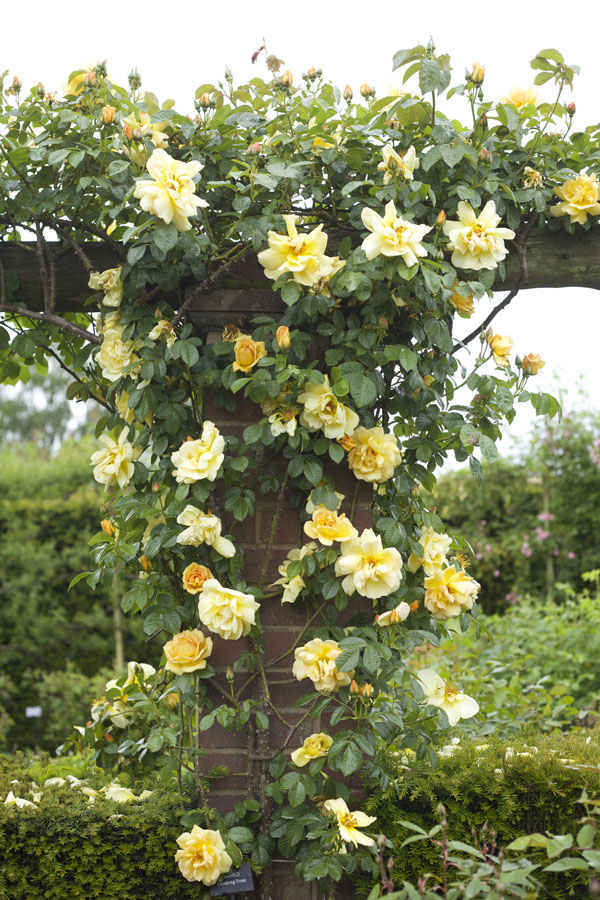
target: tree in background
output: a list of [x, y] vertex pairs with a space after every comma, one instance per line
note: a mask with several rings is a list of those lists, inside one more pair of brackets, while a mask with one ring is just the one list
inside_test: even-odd
[[600, 550], [597, 539], [600, 522], [600, 414], [596, 411], [572, 411], [559, 423], [543, 422], [535, 427], [519, 458], [487, 465], [482, 483], [478, 489], [471, 473], [463, 470], [446, 475], [437, 485], [433, 496], [440, 515], [467, 538], [476, 561], [478, 577], [482, 584], [481, 603], [487, 612], [502, 609], [527, 594], [553, 598], [555, 582], [569, 582], [579, 589], [583, 586], [580, 574], [600, 567]]
[[[96, 675], [100, 670], [119, 668], [123, 660], [116, 660], [115, 644], [120, 627], [125, 659], [139, 658], [144, 652], [139, 622], [131, 619], [115, 628], [112, 593], [100, 586], [94, 592], [82, 581], [69, 592], [68, 583], [77, 573], [90, 567], [90, 552], [86, 542], [97, 531], [104, 495], [90, 480], [89, 456], [92, 442], [85, 439], [79, 442], [67, 441], [55, 455], [40, 452], [40, 445], [29, 442], [3, 446], [0, 470], [0, 592], [3, 612], [0, 623], [0, 743], [9, 747], [30, 745], [34, 740], [46, 749], [54, 749], [75, 720], [83, 723], [89, 715], [89, 704], [107, 679]], [[38, 734], [33, 735], [24, 707], [41, 703], [45, 712]], [[55, 407], [57, 429], [60, 415]]]

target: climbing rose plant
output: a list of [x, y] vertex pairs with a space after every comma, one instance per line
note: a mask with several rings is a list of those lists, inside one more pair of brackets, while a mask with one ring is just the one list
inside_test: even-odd
[[[111, 683], [92, 707], [91, 720], [66, 743], [91, 746], [100, 765], [138, 765], [196, 781], [199, 808], [185, 814], [176, 857], [183, 877], [209, 885], [245, 858], [260, 872], [274, 852], [296, 858], [299, 873], [325, 887], [360, 868], [376, 873], [375, 819], [349, 807], [349, 775], [385, 782], [378, 752], [389, 745], [432, 756], [436, 732], [478, 712], [477, 702], [432, 672], [410, 662], [415, 647], [442, 639], [451, 620], [464, 630], [476, 614], [479, 585], [469, 572], [465, 546], [420, 499], [420, 487], [433, 488], [436, 470], [450, 456], [481, 474], [481, 458], [494, 459], [504, 423], [513, 421], [515, 401], [531, 401], [538, 413], [557, 414], [557, 401], [529, 385], [544, 363], [529, 345], [514, 357], [512, 339], [489, 330], [466, 335], [464, 322], [492, 291], [502, 291], [509, 251], [520, 260], [513, 296], [525, 275], [524, 239], [534, 229], [588, 230], [600, 212], [597, 160], [598, 125], [570, 135], [574, 107], [562, 99], [577, 70], [551, 49], [534, 58], [535, 84], [552, 83], [554, 98], [544, 102], [533, 87], [488, 99], [481, 64], [451, 88], [449, 59], [430, 44], [395, 54], [407, 86], [380, 97], [367, 85], [341, 92], [314, 69], [295, 77], [273, 55], [266, 58], [268, 74], [237, 87], [229, 70], [222, 83], [200, 85], [190, 117], [142, 89], [139, 74], [131, 72], [128, 91], [110, 81], [104, 64], [71, 75], [63, 97], [4, 78], [1, 100], [0, 216], [3, 244], [38, 262], [44, 307], [27, 309], [17, 268], [1, 268], [0, 378], [11, 383], [56, 359], [74, 377], [68, 396], [100, 404], [92, 476], [106, 488], [106, 517], [93, 540], [96, 570], [82, 574], [92, 587], [120, 572], [123, 611], [143, 617], [149, 659]], [[291, 723], [284, 745], [270, 756], [266, 797], [250, 797], [223, 818], [209, 804], [223, 770], [203, 768], [203, 736], [217, 721], [223, 728], [265, 730], [276, 711], [267, 689], [247, 700], [244, 687], [267, 680], [261, 609], [281, 601], [306, 609], [306, 626], [286, 655], [291, 677], [304, 683], [304, 719], [330, 713], [328, 729], [300, 742]], [[302, 541], [278, 564], [281, 577], [272, 584], [247, 582], [235, 530], [254, 513], [257, 492], [281, 501], [286, 490], [302, 521]], [[281, 313], [257, 316], [242, 330], [232, 323], [215, 342], [196, 332], [188, 316], [195, 300], [233, 274], [237, 263], [254, 258], [262, 268], [264, 285], [281, 299]], [[89, 303], [71, 311], [55, 289], [64, 251], [74, 254], [89, 284]], [[227, 436], [205, 411], [209, 397], [213, 408], [235, 411], [241, 398], [255, 406], [256, 418], [239, 437]], [[228, 673], [228, 690], [214, 686], [213, 643], [251, 639]], [[358, 487], [372, 488], [373, 526], [360, 531], [353, 522]], [[472, 119], [463, 125], [440, 108], [453, 94], [465, 97]], [[346, 498], [336, 488], [336, 472], [350, 472], [356, 489]], [[347, 606], [351, 597], [362, 599], [362, 614], [349, 620]], [[269, 560], [279, 524], [276, 512], [265, 556]], [[93, 266], [91, 250], [103, 250], [106, 267]]]

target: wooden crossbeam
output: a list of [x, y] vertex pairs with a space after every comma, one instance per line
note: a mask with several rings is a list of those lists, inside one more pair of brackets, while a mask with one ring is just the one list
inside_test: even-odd
[[[573, 236], [563, 231], [533, 231], [526, 240], [527, 277], [521, 289], [575, 287], [600, 289], [600, 226]], [[187, 289], [192, 301], [190, 308], [191, 319], [204, 327], [220, 327], [227, 322], [247, 320], [253, 313], [274, 312], [280, 309], [280, 304], [255, 257], [251, 256], [229, 272], [227, 277], [207, 290], [196, 292], [192, 284]], [[89, 276], [82, 262], [68, 245], [50, 241], [47, 245], [55, 260], [56, 308], [57, 313], [81, 311], [91, 292], [87, 285]], [[10, 299], [11, 304], [18, 303], [33, 311], [44, 311], [44, 298], [37, 257], [34, 252], [35, 244], [0, 243], [0, 261], [5, 271], [15, 270], [19, 279], [19, 289]], [[102, 243], [86, 243], [83, 248], [94, 267], [99, 271], [119, 264], [111, 249]], [[497, 286], [498, 293], [511, 290], [519, 278], [520, 266], [516, 253], [511, 252], [507, 260], [505, 281]]]

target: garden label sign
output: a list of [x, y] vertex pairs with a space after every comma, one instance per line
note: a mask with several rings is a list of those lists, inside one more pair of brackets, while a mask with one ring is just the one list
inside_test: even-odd
[[[27, 93], [16, 77], [2, 89], [0, 178], [0, 377], [11, 383], [54, 360], [72, 375], [69, 397], [99, 404], [92, 476], [107, 489], [105, 510], [92, 544], [95, 567], [72, 580], [111, 584], [118, 571], [123, 612], [143, 617], [148, 655], [108, 682], [84, 729], [75, 729], [64, 747], [90, 747], [99, 765], [161, 771], [193, 804], [182, 816], [175, 860], [183, 877], [223, 893], [250, 870], [260, 872], [260, 897], [283, 897], [282, 880], [295, 859], [295, 898], [305, 883], [333, 898], [336, 883], [362, 870], [376, 875], [377, 820], [362, 811], [354, 788], [362, 776], [383, 785], [382, 746], [433, 758], [439, 731], [478, 713], [477, 701], [414, 662], [414, 648], [446, 636], [449, 619], [465, 630], [477, 612], [478, 586], [466, 546], [422, 500], [448, 456], [468, 462], [477, 479], [519, 402], [531, 402], [539, 414], [557, 415], [558, 402], [534, 386], [543, 363], [533, 346], [518, 347], [491, 327], [494, 317], [523, 287], [600, 283], [599, 189], [595, 167], [598, 125], [571, 134], [575, 105], [564, 100], [578, 70], [549, 48], [532, 60], [536, 84], [553, 88], [549, 101], [535, 87], [487, 98], [480, 64], [451, 88], [449, 59], [431, 44], [397, 52], [393, 67], [404, 70], [408, 85], [379, 98], [368, 84], [342, 93], [314, 69], [296, 77], [268, 55], [266, 74], [237, 87], [228, 71], [223, 84], [198, 87], [193, 117], [142, 89], [138, 72], [131, 72], [128, 90], [109, 81], [105, 65], [72, 73], [63, 97], [48, 94], [41, 84]], [[506, 289], [506, 296], [475, 332], [467, 322], [481, 299]], [[444, 112], [443, 101], [454, 92], [467, 98], [472, 115], [463, 125]], [[471, 391], [470, 402], [454, 401], [459, 387]]]

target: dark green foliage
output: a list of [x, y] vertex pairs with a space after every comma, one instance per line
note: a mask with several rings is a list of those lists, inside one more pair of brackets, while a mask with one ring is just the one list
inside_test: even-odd
[[143, 802], [119, 804], [98, 798], [92, 805], [76, 788], [47, 790], [37, 810], [2, 807], [0, 811], [0, 900], [29, 900], [45, 898], [53, 900], [126, 900], [182, 900], [203, 895], [199, 885], [185, 882], [174, 860], [177, 836], [185, 830], [178, 821], [183, 808], [174, 794], [159, 794]]
[[[98, 531], [102, 505], [108, 497], [93, 483], [89, 461], [94, 441], [64, 444], [57, 456], [51, 456], [33, 444], [3, 449], [0, 471], [0, 590], [2, 594], [2, 615], [0, 619], [0, 642], [3, 673], [0, 682], [0, 739], [7, 747], [32, 745], [34, 738], [41, 747], [54, 749], [71, 729], [72, 724], [84, 723], [89, 716], [89, 703], [101, 687], [97, 672], [113, 666], [114, 648], [112, 601], [108, 591], [100, 584], [94, 592], [82, 581], [68, 592], [69, 581], [81, 571], [92, 567], [87, 540]], [[126, 660], [138, 658], [144, 652], [138, 622], [128, 620], [123, 623]], [[44, 714], [39, 733], [34, 736], [24, 714], [25, 706], [44, 705]], [[68, 666], [60, 685], [50, 675], [64, 670]], [[65, 691], [64, 707], [55, 701]]]
[[[507, 752], [507, 742], [497, 738], [486, 738], [483, 751], [475, 749], [481, 740], [457, 746], [449, 757], [439, 759], [437, 768], [433, 769], [424, 762], [415, 762], [402, 752], [387, 755], [387, 769], [391, 782], [384, 792], [377, 789], [370, 794], [364, 808], [378, 818], [377, 825], [397, 849], [410, 832], [399, 823], [405, 819], [428, 829], [438, 822], [437, 808], [441, 802], [446, 807], [449, 839], [473, 843], [473, 827], [479, 833], [486, 825], [488, 839], [495, 831], [497, 843], [503, 848], [519, 835], [549, 831], [555, 834], [576, 833], [583, 810], [578, 801], [584, 788], [594, 797], [600, 787], [600, 732], [565, 735], [545, 735], [532, 733], [527, 740], [517, 739], [509, 745], [513, 755]], [[394, 852], [396, 880], [415, 880], [425, 872], [440, 873], [440, 855], [437, 848], [425, 841]], [[576, 874], [537, 873], [553, 900], [569, 896], [580, 897], [581, 885]], [[538, 859], [533, 851], [528, 857], [537, 863], [545, 860], [545, 852]]]

